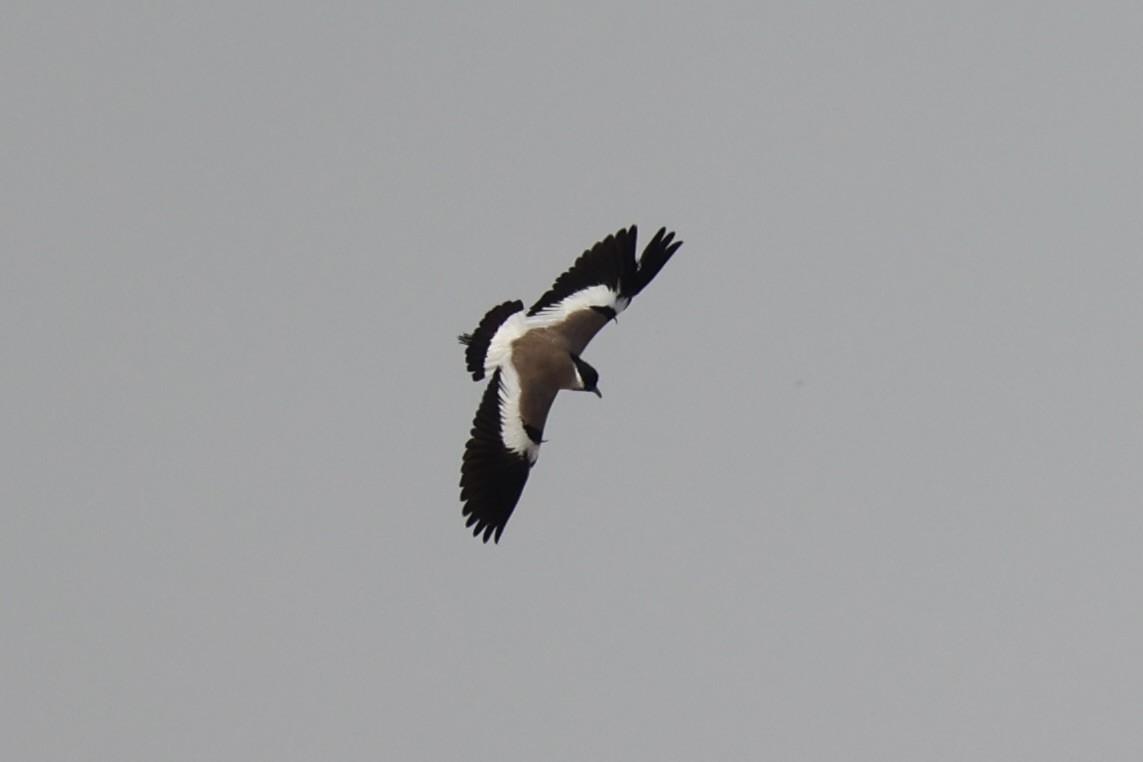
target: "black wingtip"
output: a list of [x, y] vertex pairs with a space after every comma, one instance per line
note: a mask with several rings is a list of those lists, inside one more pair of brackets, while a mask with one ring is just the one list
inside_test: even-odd
[[652, 281], [681, 246], [683, 242], [674, 240], [675, 233], [662, 227], [647, 245], [639, 259], [634, 281], [628, 295], [632, 297], [636, 296]]
[[488, 544], [490, 538], [494, 544], [498, 544], [501, 534], [503, 530], [503, 526], [496, 526], [489, 524], [477, 525], [473, 530], [473, 536], [480, 539], [484, 544]]
[[469, 515], [466, 526], [472, 528], [473, 537], [480, 539], [485, 545], [491, 540], [494, 544], [498, 544], [505, 525], [492, 523], [480, 520], [474, 515]]
[[507, 448], [501, 438], [502, 412], [500, 408], [502, 387], [500, 373], [498, 368], [493, 371], [473, 421], [471, 437], [466, 445], [461, 467], [461, 499], [463, 503], [461, 513], [465, 518], [465, 526], [472, 530], [473, 536], [487, 543], [490, 539], [497, 543], [506, 524], [519, 500], [528, 477], [531, 465], [527, 458]]
[[486, 545], [491, 538], [494, 544], [498, 544], [503, 527], [488, 523], [484, 523], [477, 520], [476, 516], [470, 516], [465, 525], [472, 528], [473, 537], [480, 539]]

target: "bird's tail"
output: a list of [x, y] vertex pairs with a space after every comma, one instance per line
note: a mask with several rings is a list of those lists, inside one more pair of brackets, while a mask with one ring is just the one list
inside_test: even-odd
[[461, 334], [458, 338], [459, 342], [466, 346], [465, 353], [467, 370], [471, 373], [474, 380], [478, 381], [484, 378], [484, 368], [485, 360], [492, 338], [500, 327], [511, 315], [524, 309], [522, 301], [517, 300], [502, 303], [494, 307], [485, 314], [477, 328], [471, 333]]

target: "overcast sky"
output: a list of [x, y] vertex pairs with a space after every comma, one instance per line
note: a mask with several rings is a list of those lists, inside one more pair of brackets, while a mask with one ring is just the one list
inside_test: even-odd
[[[0, 342], [0, 757], [12, 760], [663, 760], [1138, 760], [1143, 758], [1143, 52], [1143, 11], [1134, 3], [569, 3], [88, 3], [13, 1], [0, 24]], [[457, 489], [461, 453], [482, 389], [468, 378], [457, 337], [501, 300], [535, 300], [585, 247], [634, 222], [643, 241], [664, 224], [686, 244], [633, 306], [586, 350], [605, 395], [561, 394], [548, 421], [546, 446], [499, 546], [480, 544], [464, 529]]]

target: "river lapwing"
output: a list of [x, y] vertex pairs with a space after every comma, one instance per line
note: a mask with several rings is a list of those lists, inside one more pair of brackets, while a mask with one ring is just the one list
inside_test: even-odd
[[636, 261], [636, 226], [632, 226], [604, 239], [582, 254], [525, 313], [522, 301], [507, 301], [489, 310], [472, 333], [458, 337], [465, 348], [466, 365], [475, 382], [491, 376], [477, 411], [463, 457], [460, 486], [466, 525], [486, 543], [490, 538], [497, 542], [519, 499], [532, 466], [538, 458], [548, 412], [559, 389], [588, 391], [600, 396], [597, 371], [579, 356], [597, 332], [627, 307], [632, 299], [653, 279], [681, 245], [665, 228], [659, 230]]

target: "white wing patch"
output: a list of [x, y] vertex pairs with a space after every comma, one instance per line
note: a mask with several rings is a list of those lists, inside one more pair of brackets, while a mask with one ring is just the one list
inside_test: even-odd
[[520, 387], [518, 375], [510, 363], [501, 367], [501, 382], [502, 386], [500, 400], [501, 426], [501, 439], [508, 449], [527, 458], [530, 464], [534, 464], [538, 459], [539, 445], [532, 441], [525, 430], [520, 412]]
[[556, 303], [543, 309], [535, 315], [527, 318], [529, 328], [540, 328], [560, 323], [573, 313], [583, 309], [594, 307], [610, 307], [618, 314], [625, 310], [630, 300], [626, 298], [621, 298], [617, 292], [605, 285], [595, 285], [576, 292]]
[[501, 382], [500, 401], [501, 440], [508, 449], [527, 458], [530, 463], [536, 463], [540, 447], [529, 438], [524, 428], [519, 406], [521, 389], [518, 376], [511, 362], [512, 343], [532, 327], [521, 310], [509, 316], [499, 328], [491, 340], [485, 358], [484, 371], [489, 374], [499, 368]]

